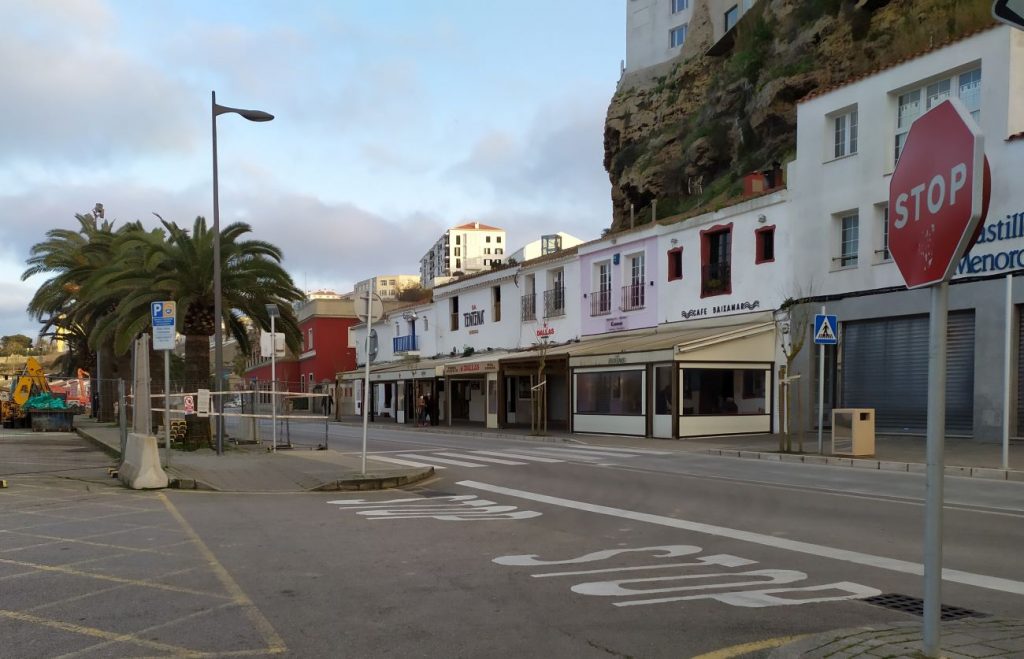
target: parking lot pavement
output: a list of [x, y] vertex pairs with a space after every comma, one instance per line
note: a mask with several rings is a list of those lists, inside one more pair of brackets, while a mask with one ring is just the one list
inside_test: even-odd
[[279, 635], [164, 494], [126, 490], [106, 473], [111, 460], [71, 433], [34, 434], [5, 431], [0, 436], [0, 475], [9, 485], [0, 491], [0, 590], [4, 594], [0, 609], [0, 632], [5, 656], [160, 656], [207, 653], [276, 654], [286, 649]]

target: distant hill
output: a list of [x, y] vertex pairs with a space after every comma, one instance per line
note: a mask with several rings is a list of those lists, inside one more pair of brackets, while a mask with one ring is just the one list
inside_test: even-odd
[[721, 206], [740, 194], [743, 174], [768, 169], [774, 160], [783, 164], [795, 158], [796, 102], [808, 94], [841, 84], [995, 25], [990, 13], [991, 0], [759, 0], [739, 21], [732, 50], [721, 57], [703, 55], [713, 45], [707, 0], [696, 0], [684, 51], [675, 60], [624, 76], [608, 108], [604, 139], [604, 164], [612, 184], [613, 219], [611, 232], [628, 227], [630, 203], [634, 205], [637, 224], [651, 221], [651, 202], [657, 198], [657, 218]]

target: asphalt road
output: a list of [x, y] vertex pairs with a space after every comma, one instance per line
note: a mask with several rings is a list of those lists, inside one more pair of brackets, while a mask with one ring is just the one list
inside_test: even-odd
[[[114, 486], [103, 470], [106, 461], [70, 436], [0, 437], [0, 471], [11, 483], [0, 502], [0, 656], [167, 656], [187, 653], [350, 657], [426, 656], [686, 657], [741, 646], [715, 656], [763, 655], [783, 638], [856, 625], [920, 619], [861, 601], [880, 592], [921, 597], [922, 475], [724, 458], [631, 447], [627, 438], [617, 448], [413, 433], [374, 428], [370, 447], [376, 457], [436, 465], [437, 477], [411, 490], [354, 494], [225, 494], [194, 492], [132, 493]], [[1024, 539], [1024, 484], [947, 477], [944, 603], [998, 616], [1018, 617], [1024, 603], [1024, 577], [1017, 558]], [[332, 450], [358, 451], [361, 429], [331, 426]]]

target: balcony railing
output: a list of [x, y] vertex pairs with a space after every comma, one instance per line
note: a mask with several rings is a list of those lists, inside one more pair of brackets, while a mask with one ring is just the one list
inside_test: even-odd
[[536, 293], [530, 293], [522, 296], [521, 299], [521, 318], [523, 322], [536, 320]]
[[412, 352], [418, 351], [418, 336], [414, 335], [393, 337], [393, 352], [396, 354]]
[[544, 318], [556, 317], [565, 315], [565, 291], [564, 286], [544, 291]]
[[611, 289], [597, 291], [590, 293], [590, 316], [606, 315], [611, 313]]
[[641, 309], [645, 308], [645, 289], [643, 283], [638, 283], [622, 287], [622, 311], [629, 311]]
[[718, 263], [713, 263], [703, 266], [702, 271], [702, 279], [701, 288], [703, 296], [717, 295], [730, 292], [731, 288], [731, 264], [727, 262], [722, 262]]

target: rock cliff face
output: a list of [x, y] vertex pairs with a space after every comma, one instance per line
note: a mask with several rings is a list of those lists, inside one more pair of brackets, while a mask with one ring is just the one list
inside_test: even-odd
[[737, 24], [732, 49], [721, 57], [705, 55], [713, 41], [707, 0], [695, 0], [687, 40], [679, 56], [671, 62], [624, 76], [606, 114], [604, 164], [612, 184], [613, 220], [610, 231], [628, 227], [631, 203], [636, 211], [636, 224], [651, 221], [653, 201], [657, 200], [657, 218], [723, 205], [741, 192], [743, 174], [768, 169], [773, 161], [785, 163], [795, 156], [796, 103], [807, 94], [849, 81], [992, 25], [989, 0], [759, 0]]

